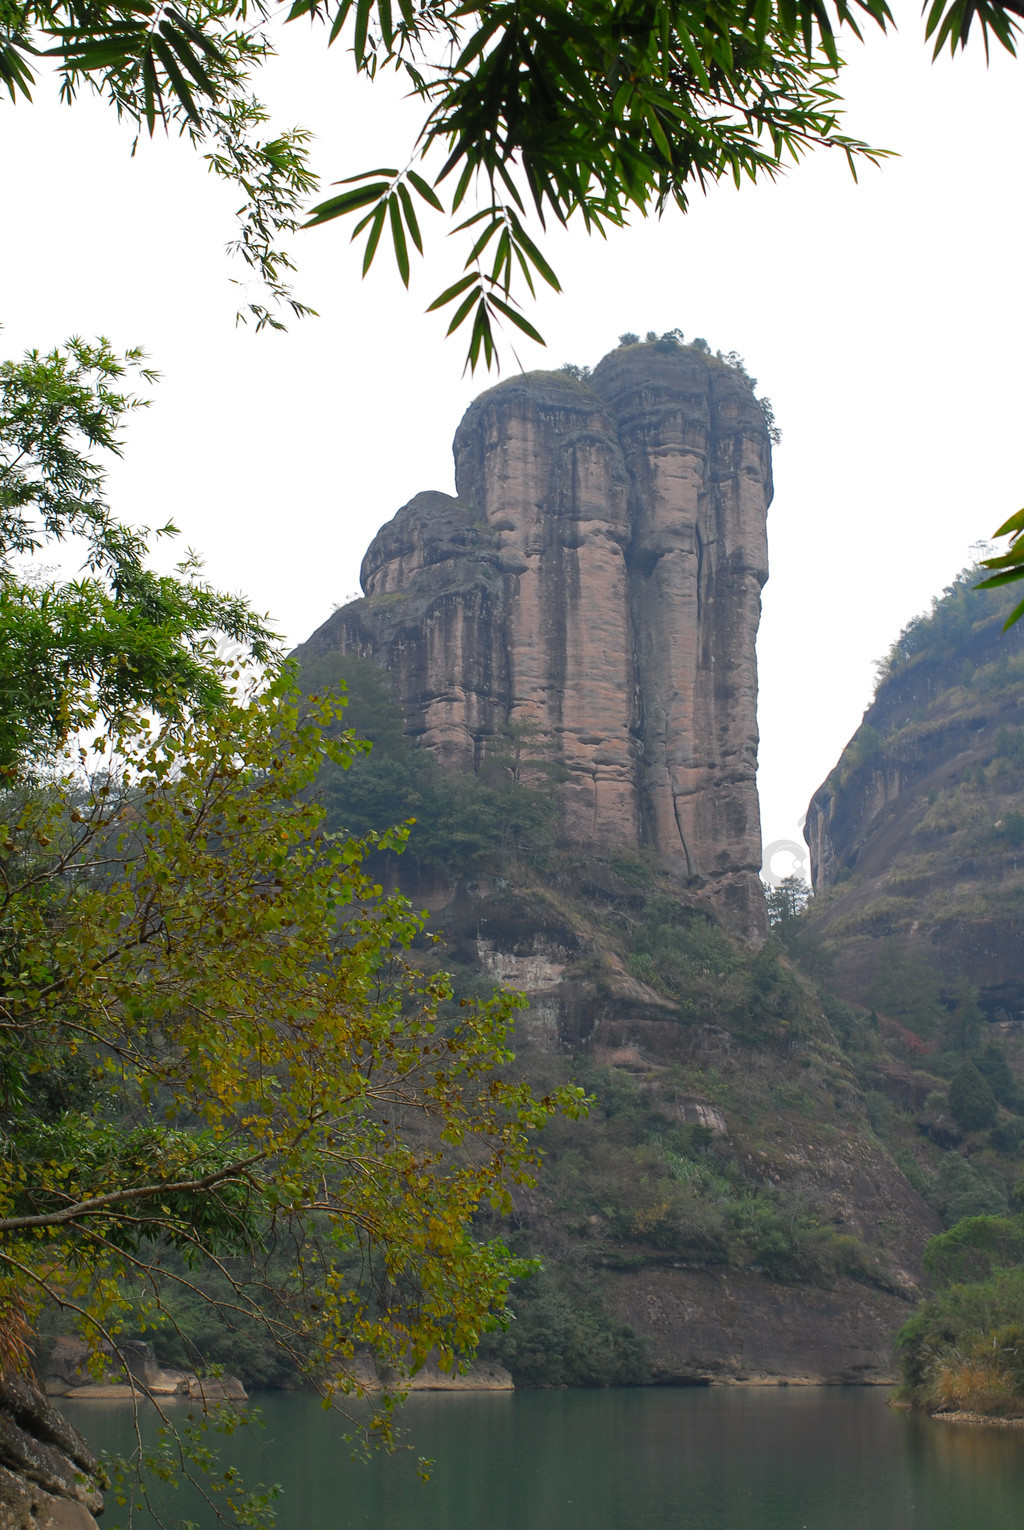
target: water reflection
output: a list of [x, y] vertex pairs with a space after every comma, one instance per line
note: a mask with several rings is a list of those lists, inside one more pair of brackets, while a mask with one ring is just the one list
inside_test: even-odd
[[[385, 1525], [391, 1530], [879, 1530], [892, 1525], [904, 1530], [1019, 1530], [1024, 1493], [1024, 1430], [974, 1429], [941, 1424], [889, 1410], [880, 1389], [656, 1389], [412, 1396], [404, 1419], [414, 1448], [396, 1458], [353, 1464], [338, 1421], [323, 1413], [315, 1398], [269, 1394], [259, 1400], [267, 1427], [256, 1438], [228, 1442], [233, 1458], [251, 1480], [280, 1481], [285, 1489], [278, 1513], [281, 1530], [354, 1530]], [[129, 1444], [130, 1414], [81, 1404], [66, 1409], [97, 1447], [118, 1448]], [[213, 1530], [213, 1517], [175, 1495], [173, 1514], [192, 1513], [205, 1530]], [[429, 1484], [416, 1476], [415, 1456], [423, 1454], [436, 1461]]]

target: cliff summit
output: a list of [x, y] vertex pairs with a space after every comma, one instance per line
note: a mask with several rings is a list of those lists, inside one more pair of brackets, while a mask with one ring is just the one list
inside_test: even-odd
[[672, 876], [705, 897], [728, 927], [751, 938], [764, 930], [756, 772], [756, 634], [767, 567], [766, 514], [772, 493], [770, 440], [764, 414], [743, 371], [701, 349], [667, 337], [657, 343], [621, 345], [586, 376], [574, 370], [517, 376], [485, 392], [469, 408], [454, 438], [457, 496], [421, 492], [377, 533], [362, 563], [362, 598], [337, 611], [297, 652], [303, 660], [335, 652], [370, 659], [390, 672], [409, 733], [450, 771], [477, 771], [502, 728], [519, 727], [562, 768], [559, 802], [562, 831], [567, 840], [655, 850]]

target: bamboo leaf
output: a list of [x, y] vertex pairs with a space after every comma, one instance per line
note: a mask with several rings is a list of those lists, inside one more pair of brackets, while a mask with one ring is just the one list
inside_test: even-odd
[[390, 0], [377, 0], [377, 10], [382, 39], [386, 49], [390, 52], [393, 46], [395, 34], [392, 19]]
[[353, 44], [353, 52], [359, 67], [364, 69], [366, 60], [366, 45], [370, 14], [372, 9], [372, 0], [356, 0], [356, 14]]
[[173, 54], [165, 39], [159, 35], [154, 35], [151, 40], [151, 50], [159, 60], [176, 95], [191, 120], [198, 125], [200, 119], [190, 87], [181, 71]]
[[420, 196], [438, 211], [443, 211], [443, 205], [436, 193], [426, 180], [415, 171], [409, 170], [406, 176]]
[[411, 197], [406, 186], [400, 182], [397, 189], [406, 225], [419, 253], [423, 254], [423, 246], [415, 211]]
[[445, 306], [467, 288], [478, 281], [477, 272], [470, 272], [439, 295], [429, 306], [426, 311], [430, 312]]
[[370, 233], [368, 237], [362, 267], [362, 275], [365, 277], [371, 266], [378, 246], [383, 228], [388, 205], [386, 201], [381, 201], [373, 214], [373, 220]]
[[558, 293], [562, 290], [558, 278], [537, 247], [523, 229], [517, 218], [512, 214], [512, 230], [515, 244], [552, 289]]
[[979, 582], [976, 588], [982, 589], [997, 588], [1024, 579], [1024, 565], [1009, 570], [995, 574]]
[[456, 311], [446, 332], [446, 338], [452, 334], [462, 325], [473, 306], [482, 296], [482, 289], [477, 285]]
[[410, 275], [410, 265], [406, 240], [398, 197], [392, 193], [386, 204], [389, 212], [394, 250], [400, 276], [404, 285], [408, 287]]
[[491, 294], [490, 301], [493, 307], [497, 309], [531, 339], [542, 345], [546, 344], [542, 336], [532, 324], [519, 312], [494, 294]]
[[1024, 533], [1024, 507], [1006, 520], [993, 535], [997, 538], [1014, 533]]
[[377, 201], [388, 189], [388, 182], [376, 182], [327, 200], [311, 209], [311, 214], [304, 227], [313, 227], [350, 213]]

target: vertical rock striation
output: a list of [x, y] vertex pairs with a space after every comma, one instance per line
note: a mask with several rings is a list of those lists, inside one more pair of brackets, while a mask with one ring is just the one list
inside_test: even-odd
[[564, 763], [563, 818], [566, 837], [629, 848], [652, 847], [685, 885], [702, 889], [730, 927], [752, 937], [763, 929], [756, 771], [756, 633], [767, 566], [765, 516], [771, 497], [770, 445], [762, 412], [743, 374], [697, 348], [662, 342], [622, 347], [604, 359], [585, 382], [567, 373], [533, 373], [492, 387], [470, 406], [454, 439], [457, 496], [420, 493], [377, 533], [360, 571], [365, 597], [338, 611], [297, 651], [300, 658], [335, 651], [360, 654], [390, 669], [410, 732], [451, 770], [473, 771], [503, 724], [523, 724]]

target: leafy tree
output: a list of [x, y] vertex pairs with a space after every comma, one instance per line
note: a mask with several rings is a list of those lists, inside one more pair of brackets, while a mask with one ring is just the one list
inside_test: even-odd
[[972, 1062], [966, 1062], [955, 1074], [949, 1088], [949, 1107], [958, 1126], [965, 1132], [982, 1130], [995, 1124], [998, 1112], [998, 1105], [992, 1089]]
[[937, 1017], [943, 1014], [940, 983], [934, 970], [920, 955], [903, 953], [897, 941], [889, 939], [884, 944], [878, 961], [875, 980], [869, 995], [871, 1002], [884, 1014], [899, 1021], [921, 1035], [928, 1036], [934, 1029]]
[[1024, 1223], [1020, 1217], [972, 1216], [960, 1220], [953, 1227], [929, 1240], [924, 1255], [924, 1269], [938, 1284], [945, 1285], [986, 1278], [998, 1269], [1019, 1265], [1024, 1259]]
[[982, 1165], [958, 1154], [947, 1152], [942, 1156], [933, 1189], [926, 1197], [940, 1214], [946, 1227], [952, 1227], [965, 1218], [980, 1216], [1001, 1216], [1006, 1214], [1007, 1204], [1006, 1186], [998, 1170], [991, 1165]]
[[[984, 1023], [984, 1016], [980, 1007], [978, 989], [963, 976], [955, 981], [949, 1000], [949, 1017], [946, 1023], [946, 1032], [954, 1050], [962, 1053], [973, 1052], [977, 1047]], [[987, 1077], [979, 1058], [974, 1058], [975, 1066]]]
[[[106, 1335], [124, 1322], [122, 1284], [133, 1273], [150, 1287], [140, 1311], [151, 1322], [172, 1271], [159, 1251], [176, 1247], [193, 1264], [253, 1249], [265, 1226], [289, 1230], [302, 1314], [275, 1320], [281, 1345], [314, 1344], [308, 1366], [345, 1365], [357, 1346], [370, 1345], [392, 1362], [418, 1363], [430, 1349], [471, 1351], [491, 1309], [502, 1305], [509, 1264], [501, 1244], [476, 1244], [467, 1223], [480, 1198], [507, 1203], [507, 1184], [529, 1174], [527, 1134], [555, 1108], [494, 1074], [509, 1059], [504, 1040], [516, 1001], [508, 996], [464, 1006], [456, 1022], [440, 1025], [437, 1007], [452, 995], [445, 976], [426, 977], [402, 956], [423, 926], [400, 897], [381, 898], [358, 864], [367, 846], [320, 835], [321, 808], [303, 798], [325, 749], [340, 762], [357, 747], [350, 738], [326, 744], [321, 726], [335, 715], [331, 702], [303, 721], [286, 677], [207, 716], [169, 720], [154, 732], [137, 722], [101, 739], [103, 765], [85, 791], [75, 774], [45, 790], [8, 793], [1, 864], [3, 964], [0, 1016], [6, 1094], [0, 1162], [0, 1269], [24, 1302], [45, 1294], [78, 1310]], [[23, 1103], [27, 1081], [59, 1058], [86, 1058], [96, 1091], [89, 1105], [45, 1122]]]
[[416, 865], [453, 871], [525, 851], [542, 854], [557, 808], [553, 788], [567, 773], [534, 722], [515, 722], [501, 726], [489, 741], [479, 772], [455, 777], [440, 770], [430, 752], [417, 749], [405, 731], [405, 720], [386, 671], [355, 655], [328, 654], [304, 660], [299, 678], [305, 691], [323, 685], [343, 687], [349, 704], [346, 718], [375, 748], [343, 770], [325, 760], [315, 788], [324, 805], [328, 829], [360, 836], [402, 823], [410, 827], [407, 854]]
[[[402, 280], [408, 284], [412, 250], [423, 250], [420, 218], [433, 211], [464, 241], [462, 270], [431, 306], [450, 310], [449, 333], [470, 323], [469, 364], [494, 359], [494, 324], [504, 321], [539, 339], [517, 305], [516, 284], [559, 283], [526, 224], [580, 218], [592, 232], [625, 223], [629, 213], [687, 206], [693, 185], [771, 175], [818, 144], [840, 149], [852, 166], [881, 154], [840, 131], [838, 29], [857, 36], [868, 19], [884, 30], [892, 18], [886, 0], [794, 0], [785, 4], [729, 0], [713, 9], [671, 3], [611, 5], [605, 0], [557, 0], [529, 9], [505, 0], [384, 4], [369, 0], [222, 0], [182, 0], [171, 6], [152, 0], [5, 0], [0, 38], [0, 80], [13, 98], [30, 93], [39, 50], [55, 58], [67, 98], [90, 83], [142, 131], [173, 124], [190, 137], [214, 171], [244, 192], [239, 253], [265, 279], [269, 300], [250, 304], [247, 315], [270, 325], [281, 303], [304, 312], [287, 285], [290, 262], [281, 249], [314, 185], [302, 130], [266, 138], [267, 111], [250, 93], [250, 75], [272, 50], [268, 28], [281, 19], [322, 24], [329, 44], [343, 39], [356, 71], [369, 78], [397, 70], [422, 105], [422, 125], [405, 167], [380, 167], [346, 178], [338, 192], [313, 208], [312, 224], [355, 213], [368, 267], [387, 231]], [[1022, 0], [933, 0], [925, 28], [938, 50], [965, 46], [974, 22], [1012, 52]]]
[[[110, 515], [88, 446], [117, 449], [113, 429], [128, 405], [107, 388], [118, 359], [74, 342], [66, 351], [10, 369], [4, 429], [1, 649], [7, 662], [6, 753], [0, 783], [0, 1361], [17, 1363], [44, 1302], [56, 1303], [98, 1345], [171, 1320], [199, 1290], [237, 1326], [256, 1330], [327, 1390], [355, 1388], [355, 1352], [366, 1347], [400, 1368], [471, 1352], [523, 1263], [470, 1230], [479, 1203], [506, 1209], [510, 1185], [531, 1175], [530, 1134], [556, 1110], [579, 1111], [580, 1091], [565, 1088], [537, 1101], [525, 1084], [505, 1080], [514, 995], [452, 1005], [452, 983], [409, 962], [423, 923], [400, 896], [385, 897], [361, 865], [369, 851], [401, 844], [402, 832], [354, 838], [324, 832], [323, 807], [309, 792], [325, 758], [343, 772], [369, 747], [341, 727], [337, 701], [298, 695], [291, 673], [217, 661], [209, 625], [224, 616], [253, 651], [271, 656], [269, 637], [248, 611], [185, 577], [154, 580], [144, 565], [145, 546]], [[13, 558], [74, 534], [83, 538], [91, 574], [72, 591], [19, 572]], [[31, 676], [10, 637], [37, 592], [39, 640]], [[86, 638], [70, 643], [68, 608], [85, 588], [97, 616]], [[118, 620], [139, 596], [129, 646]]]
[[931, 1412], [961, 1410], [977, 1413], [1020, 1415], [1024, 1410], [1024, 1224], [1021, 1216], [973, 1215], [928, 1242], [923, 1265], [939, 1288], [936, 1295], [923, 1302], [898, 1336], [905, 1393], [913, 1403]]
[[783, 926], [796, 919], [811, 895], [811, 890], [805, 879], [795, 874], [783, 878], [777, 886], [769, 887], [765, 894], [769, 923], [772, 927]]
[[[122, 390], [124, 376], [133, 372], [149, 383], [156, 378], [137, 349], [119, 357], [103, 339], [92, 345], [74, 338], [63, 348], [0, 364], [0, 696], [0, 770], [10, 769], [23, 755], [44, 753], [99, 713], [112, 718], [127, 706], [218, 705], [226, 694], [222, 678], [210, 663], [216, 630], [245, 645], [257, 661], [272, 657], [273, 636], [242, 600], [217, 593], [200, 578], [200, 568], [192, 556], [179, 565], [176, 576], [158, 576], [146, 564], [149, 531], [130, 529], [112, 516], [105, 498], [105, 468], [94, 453], [121, 455], [120, 431], [127, 416], [148, 402]], [[83, 576], [73, 581], [23, 573], [25, 559], [69, 541], [82, 550]], [[157, 535], [174, 536], [174, 525], [166, 525]]]
[[1011, 809], [1004, 813], [999, 827], [1000, 837], [1005, 839], [1013, 848], [1018, 848], [1024, 845], [1024, 814], [1015, 809]]
[[981, 1053], [972, 1059], [975, 1067], [991, 1089], [998, 1103], [1012, 1110], [1020, 1110], [1022, 1105], [1021, 1093], [1016, 1080], [1010, 1069], [1004, 1053], [996, 1043], [989, 1043]]

